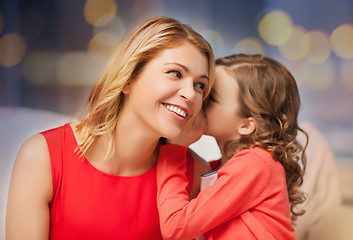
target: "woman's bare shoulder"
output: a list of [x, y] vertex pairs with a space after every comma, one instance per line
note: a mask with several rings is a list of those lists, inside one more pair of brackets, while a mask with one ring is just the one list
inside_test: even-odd
[[51, 167], [50, 156], [47, 144], [45, 139], [43, 135], [39, 134], [35, 134], [27, 139], [22, 145], [19, 150], [14, 164], [12, 175], [11, 184], [15, 184], [17, 189], [21, 189], [25, 187], [33, 188], [34, 191], [36, 187], [40, 186], [43, 191], [43, 194], [50, 198], [52, 189], [52, 176]]
[[20, 148], [17, 157], [16, 162], [19, 161], [24, 163], [28, 162], [33, 164], [38, 161], [38, 163], [42, 161], [47, 161], [45, 160], [50, 159], [47, 143], [44, 136], [43, 135], [38, 133], [26, 139]]

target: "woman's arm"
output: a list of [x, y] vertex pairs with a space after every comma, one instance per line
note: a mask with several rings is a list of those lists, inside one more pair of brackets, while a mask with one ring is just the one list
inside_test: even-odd
[[10, 183], [7, 207], [6, 226], [6, 239], [11, 240], [23, 239], [34, 240], [40, 240], [49, 239], [49, 230], [50, 222], [49, 203], [51, 200], [53, 191], [51, 165], [49, 153], [45, 139], [42, 135], [36, 134], [25, 141], [19, 151], [14, 165]]
[[245, 153], [235, 159], [228, 161], [226, 165], [219, 170], [218, 174], [218, 178], [213, 185], [201, 191], [197, 197], [189, 202], [188, 195], [185, 189], [187, 184], [185, 160], [186, 148], [180, 146], [166, 145], [161, 147], [159, 159], [157, 165], [157, 185], [158, 189], [157, 198], [157, 202], [160, 218], [160, 223], [162, 234], [165, 239], [192, 239], [208, 231], [237, 216], [260, 203], [266, 197], [266, 193], [270, 172], [268, 166], [262, 158], [257, 156], [250, 156]]

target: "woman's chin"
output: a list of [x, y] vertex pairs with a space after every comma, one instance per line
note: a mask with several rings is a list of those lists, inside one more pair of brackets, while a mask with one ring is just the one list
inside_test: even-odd
[[182, 133], [182, 131], [180, 130], [176, 130], [174, 131], [169, 131], [164, 133], [162, 137], [170, 140], [174, 140], [178, 138], [179, 138]]

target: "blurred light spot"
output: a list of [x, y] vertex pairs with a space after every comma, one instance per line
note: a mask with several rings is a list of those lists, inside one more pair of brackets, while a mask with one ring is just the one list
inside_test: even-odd
[[57, 74], [57, 78], [59, 83], [72, 86], [90, 86], [94, 83], [98, 76], [102, 68], [89, 61], [91, 60], [87, 56], [87, 52], [67, 52], [69, 53], [62, 54], [59, 59], [56, 70]]
[[114, 0], [87, 0], [84, 7], [84, 15], [87, 22], [93, 26], [103, 26], [109, 23], [116, 16], [118, 9], [118, 5], [116, 1]]
[[305, 58], [307, 61], [313, 64], [320, 64], [326, 61], [330, 55], [331, 51], [331, 50], [328, 37], [324, 32], [320, 31], [314, 31], [307, 33], [307, 35], [310, 40], [311, 44], [310, 43], [310, 48]]
[[4, 28], [5, 23], [4, 18], [2, 14], [0, 14], [0, 34], [1, 34]]
[[114, 18], [111, 22], [104, 26], [95, 26], [93, 30], [94, 34], [96, 35], [103, 31], [108, 32], [110, 32], [115, 35], [119, 42], [124, 37], [125, 33], [125, 26], [123, 22], [120, 18], [116, 17], [114, 17]]
[[133, 5], [133, 14], [136, 20], [144, 19], [157, 16], [162, 16], [164, 12], [164, 9], [162, 0], [135, 0], [134, 4]]
[[118, 44], [119, 40], [118, 36], [114, 32], [106, 31], [102, 31], [94, 36], [94, 38], [97, 44], [97, 46], [100, 46], [105, 49], [108, 48], [110, 49], [113, 48]]
[[24, 36], [26, 39], [30, 40], [34, 39], [39, 36], [42, 32], [44, 28], [45, 24], [45, 20], [43, 16], [37, 11], [32, 9], [27, 9], [21, 16], [21, 32]]
[[333, 82], [335, 78], [335, 73], [333, 63], [329, 60], [321, 64], [315, 64], [307, 63], [302, 65], [302, 70], [301, 68], [302, 73], [301, 77], [303, 77], [304, 78], [302, 82], [304, 87], [312, 90], [319, 91], [327, 90]]
[[353, 60], [346, 60], [340, 64], [340, 72], [341, 78], [346, 86], [350, 88], [353, 92]]
[[224, 43], [224, 41], [222, 37], [217, 31], [211, 29], [207, 29], [200, 32], [200, 33], [209, 43], [211, 45], [214, 52], [215, 56], [223, 55]]
[[95, 63], [101, 66], [105, 65], [109, 57], [116, 46], [119, 42], [119, 38], [115, 33], [107, 31], [102, 31], [94, 36], [91, 40], [88, 45], [88, 53], [91, 60]]
[[282, 45], [281, 44], [278, 48], [280, 52], [283, 56], [284, 57], [289, 60], [295, 61], [303, 59], [304, 57], [307, 53], [310, 47], [310, 39], [306, 34], [306, 30], [303, 28], [299, 26], [295, 26], [287, 42]]
[[58, 55], [50, 52], [33, 52], [28, 54], [24, 60], [22, 67], [22, 74], [26, 80], [34, 85], [41, 85], [51, 83], [55, 83], [56, 79], [56, 66], [58, 58]]
[[256, 38], [249, 37], [240, 41], [235, 45], [234, 49], [234, 53], [256, 54], [260, 54], [265, 55], [265, 48], [261, 41], [260, 40]]
[[345, 59], [349, 59], [353, 58], [353, 24], [343, 24], [334, 30], [330, 37], [330, 42], [333, 50], [336, 55], [340, 57]]
[[277, 46], [284, 44], [289, 38], [292, 32], [292, 20], [290, 16], [286, 12], [277, 10], [278, 11], [273, 11], [264, 16], [260, 21], [258, 28], [259, 33], [263, 40], [269, 44]]
[[21, 35], [14, 33], [12, 34], [6, 34], [2, 37], [0, 39], [0, 65], [1, 65], [5, 67], [11, 67], [19, 63], [23, 58], [25, 54], [27, 47], [27, 45], [25, 41]]

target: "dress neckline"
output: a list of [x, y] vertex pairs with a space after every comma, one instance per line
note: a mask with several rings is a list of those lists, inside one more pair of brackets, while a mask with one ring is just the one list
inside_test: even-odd
[[[84, 155], [78, 159], [82, 160], [85, 165], [90, 168], [94, 171], [106, 176], [115, 178], [128, 179], [141, 178], [147, 176], [156, 172], [156, 164], [150, 169], [143, 173], [138, 175], [130, 176], [123, 176], [107, 173], [97, 168], [90, 163]], [[70, 123], [66, 123], [63, 127], [67, 128], [70, 133], [70, 136], [75, 144], [75, 151], [78, 147], [78, 142], [75, 135], [74, 131]]]

